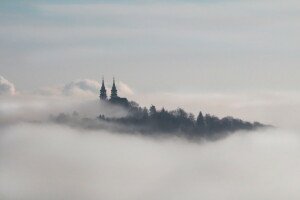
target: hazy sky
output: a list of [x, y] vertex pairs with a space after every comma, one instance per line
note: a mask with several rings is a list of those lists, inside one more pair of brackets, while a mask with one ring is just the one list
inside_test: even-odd
[[[125, 0], [0, 0], [0, 198], [6, 200], [51, 200], [146, 199], [159, 199], [254, 200], [279, 199], [298, 200], [300, 196], [299, 179], [300, 125], [299, 121], [300, 105], [299, 63], [300, 59], [300, 0], [159, 0], [155, 1]], [[141, 106], [155, 105], [159, 108], [174, 109], [181, 107], [197, 115], [200, 111], [223, 117], [228, 115], [245, 120], [275, 125], [277, 129], [236, 134], [223, 140], [198, 144], [176, 139], [159, 140], [127, 135], [113, 134], [109, 131], [87, 130], [82, 127], [69, 127], [49, 121], [49, 115], [57, 115], [62, 112], [69, 114], [76, 110], [81, 117], [94, 118], [100, 114], [115, 116], [125, 116], [125, 111], [101, 106], [98, 98], [102, 74], [106, 77], [108, 90], [114, 74], [117, 79], [118, 94], [139, 102]]]
[[57, 85], [81, 78], [100, 80], [103, 74], [108, 80], [114, 75], [120, 80], [133, 87], [138, 92], [153, 93], [160, 92], [183, 93], [221, 92], [296, 91], [300, 89], [299, 78], [300, 45], [299, 41], [300, 27], [300, 2], [291, 0], [282, 1], [278, 0], [256, 0], [164, 1], [108, 1], [30, 0], [26, 1], [16, 0], [0, 0], [0, 74], [10, 81], [14, 83], [17, 89], [34, 89], [42, 86]]

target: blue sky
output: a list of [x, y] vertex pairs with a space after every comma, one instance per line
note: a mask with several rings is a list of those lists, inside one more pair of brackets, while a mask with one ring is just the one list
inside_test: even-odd
[[30, 89], [45, 86], [62, 84], [80, 78], [94, 79], [99, 80], [103, 75], [110, 78], [114, 75], [120, 80], [128, 84], [138, 91], [147, 93], [160, 92], [184, 93], [221, 92], [238, 92], [299, 90], [300, 86], [298, 79], [299, 69], [298, 65], [300, 58], [299, 52], [300, 14], [300, 2], [289, 0], [284, 2], [275, 0], [249, 1], [233, 1], [105, 1], [0, 1], [0, 73], [20, 89]]

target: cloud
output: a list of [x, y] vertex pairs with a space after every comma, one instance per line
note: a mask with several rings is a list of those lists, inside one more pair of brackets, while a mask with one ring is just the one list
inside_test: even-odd
[[75, 80], [65, 85], [63, 89], [63, 93], [67, 95], [77, 95], [81, 96], [86, 95], [93, 95], [97, 93], [99, 93], [100, 87], [100, 86], [99, 82], [93, 80], [85, 79], [77, 79], [79, 80]]
[[28, 200], [37, 200], [41, 199], [56, 200], [106, 199], [112, 200], [121, 198], [125, 200], [152, 199], [187, 199], [191, 200], [206, 199], [214, 200], [225, 199], [242, 199], [249, 200], [272, 199], [277, 200], [286, 198], [296, 200], [300, 194], [298, 185], [299, 175], [298, 171], [300, 146], [298, 134], [280, 130], [276, 130], [246, 134], [237, 134], [224, 140], [212, 143], [194, 144], [179, 140], [152, 140], [141, 137], [115, 134], [102, 131], [83, 131], [51, 124], [29, 124], [25, 123], [7, 128], [1, 130], [0, 141], [0, 189], [1, 199]]
[[[36, 89], [26, 90], [19, 90], [18, 93], [19, 96], [28, 98], [30, 97], [35, 98], [38, 96], [60, 97], [67, 96], [75, 96], [85, 98], [91, 98], [96, 97], [99, 93], [100, 89], [100, 85], [98, 81], [89, 79], [77, 79], [68, 83], [60, 85], [56, 85], [40, 87]], [[0, 77], [0, 95], [3, 94], [14, 94], [16, 93], [14, 84], [8, 81], [1, 76]]]
[[[91, 79], [77, 79], [62, 85], [52, 86], [40, 87], [36, 89], [30, 90], [22, 90], [18, 92], [18, 96], [29, 98], [29, 97], [36, 98], [37, 96], [54, 97], [61, 97], [65, 96], [70, 97], [74, 96], [75, 97], [89, 99], [98, 99], [99, 94], [101, 85], [98, 81]], [[4, 77], [0, 76], [0, 94], [15, 94], [16, 92], [14, 84], [5, 79]], [[116, 85], [120, 96], [129, 96], [134, 94], [133, 89], [123, 82], [117, 82]], [[110, 92], [110, 83], [106, 84], [106, 88], [108, 95]]]
[[[117, 87], [119, 96], [124, 97], [137, 102], [142, 106], [150, 107], [153, 103], [159, 110], [163, 107], [170, 110], [177, 109], [179, 106], [196, 115], [200, 112], [213, 114], [219, 117], [233, 116], [248, 121], [258, 121], [265, 124], [271, 124], [278, 127], [300, 130], [299, 124], [296, 120], [292, 120], [288, 117], [297, 118], [300, 108], [300, 96], [299, 92], [293, 91], [270, 91], [262, 93], [258, 92], [250, 93], [216, 93], [204, 92], [200, 94], [195, 94], [188, 91], [181, 93], [157, 93], [136, 92], [126, 83], [117, 81]], [[26, 115], [31, 116], [26, 113], [29, 110], [39, 113], [44, 113], [44, 107], [55, 108], [53, 114], [58, 114], [59, 111], [71, 113], [76, 110], [76, 106], [81, 106], [81, 104], [90, 104], [89, 110], [94, 118], [102, 112], [98, 104], [99, 98], [100, 83], [92, 79], [78, 79], [62, 85], [44, 87], [33, 90], [25, 91], [19, 91], [10, 99], [8, 95], [2, 96], [2, 104], [0, 104], [0, 119], [4, 119], [1, 113], [11, 113], [11, 119], [23, 119]], [[106, 82], [107, 95], [110, 96], [110, 89], [111, 81]], [[92, 109], [93, 104], [97, 109]], [[19, 107], [21, 110], [14, 110]], [[33, 108], [33, 104], [38, 106]]]
[[[78, 79], [73, 81], [72, 81], [62, 86], [52, 87], [43, 87], [38, 89], [34, 91], [35, 94], [49, 96], [62, 96], [64, 95], [69, 96], [73, 96], [89, 98], [94, 98], [99, 96], [100, 88], [101, 87], [99, 82], [95, 80], [89, 79]], [[134, 94], [134, 93], [133, 89], [129, 87], [126, 83], [122, 82], [117, 82], [116, 85], [120, 96], [129, 96]], [[106, 88], [108, 95], [110, 92], [110, 87], [107, 87], [111, 84], [106, 84]]]
[[59, 85], [49, 86], [40, 87], [36, 89], [25, 91], [21, 91], [21, 93], [19, 94], [30, 96], [30, 95], [35, 96], [39, 96], [58, 97], [65, 97], [63, 96], [71, 97], [73, 96], [79, 98], [87, 98], [89, 99], [94, 98], [98, 98], [100, 89], [100, 85], [98, 81], [90, 79], [77, 79], [70, 82], [63, 84]]
[[[61, 87], [77, 91], [68, 95], [38, 96], [23, 95], [7, 96], [0, 99], [0, 192], [1, 200], [34, 200], [45, 199], [49, 200], [114, 199], [134, 200], [139, 199], [187, 199], [191, 200], [206, 199], [214, 200], [225, 199], [243, 199], [247, 200], [268, 199], [283, 199], [287, 197], [292, 200], [299, 198], [298, 175], [300, 145], [298, 132], [285, 131], [280, 129], [247, 133], [238, 133], [218, 142], [191, 143], [177, 138], [163, 140], [144, 138], [135, 134], [129, 135], [100, 130], [93, 131], [77, 126], [68, 127], [56, 124], [48, 120], [48, 115], [63, 112], [70, 114], [75, 110], [79, 112], [80, 117], [94, 118], [100, 114], [108, 115], [123, 112], [118, 108], [109, 108], [98, 100], [98, 89], [92, 98], [97, 98], [91, 101], [73, 97], [80, 90], [79, 95], [91, 92], [95, 81], [82, 79], [73, 81]], [[221, 103], [226, 104], [231, 109], [236, 110], [246, 107], [250, 108], [276, 106], [273, 110], [282, 106], [280, 102], [291, 105], [298, 106], [299, 93], [295, 94], [273, 94], [266, 97], [261, 102], [258, 96], [232, 96], [210, 95], [195, 98], [195, 96], [160, 96], [168, 106], [175, 99], [184, 105], [191, 104], [205, 106], [210, 102], [212, 107], [216, 107]], [[297, 122], [297, 115], [289, 115], [289, 120]], [[118, 83], [121, 92], [125, 87]], [[155, 100], [146, 97], [150, 104]], [[277, 115], [282, 120], [283, 115]], [[156, 101], [163, 103], [161, 99]]]
[[44, 122], [50, 122], [50, 116], [56, 116], [62, 113], [66, 114], [71, 116], [74, 111], [78, 113], [80, 118], [88, 118], [95, 119], [101, 114], [105, 115], [109, 117], [125, 117], [128, 113], [124, 108], [117, 106], [112, 106], [103, 102], [99, 101], [98, 96], [89, 99], [71, 96], [46, 96], [34, 95], [36, 96], [28, 95], [17, 95], [12, 97], [1, 98], [0, 109], [0, 126], [7, 126], [13, 124], [17, 124], [23, 122], [35, 122], [39, 123]]
[[129, 96], [134, 94], [134, 92], [128, 85], [123, 82], [119, 82], [118, 84], [119, 92], [120, 90], [120, 95], [125, 96]]
[[[142, 106], [150, 107], [153, 103], [159, 110], [163, 107], [170, 110], [177, 109], [179, 106], [196, 115], [200, 112], [213, 114], [219, 117], [233, 116], [248, 121], [258, 121], [265, 124], [271, 124], [278, 127], [300, 130], [299, 124], [296, 120], [292, 120], [288, 117], [297, 118], [300, 108], [300, 96], [299, 92], [293, 91], [270, 91], [262, 93], [257, 92], [251, 93], [216, 93], [204, 92], [200, 94], [195, 94], [188, 91], [181, 93], [161, 93], [157, 94], [153, 93], [137, 92], [126, 83], [117, 81], [117, 87], [119, 96], [124, 97], [137, 102]], [[0, 119], [3, 119], [1, 112], [6, 114], [10, 112], [12, 116], [10, 121], [28, 116], [27, 111], [31, 110], [40, 114], [37, 116], [48, 116], [49, 112], [45, 115], [40, 115], [45, 111], [44, 108], [48, 107], [55, 111], [50, 114], [58, 114], [59, 111], [71, 113], [83, 104], [90, 105], [88, 109], [94, 118], [101, 113], [101, 107], [95, 102], [99, 102], [99, 97], [100, 83], [92, 79], [78, 79], [62, 85], [44, 87], [33, 90], [13, 92], [13, 98], [9, 98], [9, 95], [2, 96], [0, 107]], [[110, 89], [111, 81], [106, 82], [107, 95], [110, 96]], [[97, 109], [92, 108], [93, 104]], [[107, 115], [112, 114], [108, 112]], [[30, 119], [36, 119], [35, 117]]]
[[4, 77], [0, 76], [0, 95], [14, 95], [16, 91], [15, 88], [14, 84], [5, 79]]

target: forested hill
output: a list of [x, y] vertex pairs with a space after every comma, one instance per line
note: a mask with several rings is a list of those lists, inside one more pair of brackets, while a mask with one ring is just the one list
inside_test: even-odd
[[125, 108], [130, 112], [128, 116], [119, 118], [113, 117], [108, 117], [101, 115], [97, 118], [100, 120], [129, 127], [131, 131], [137, 132], [148, 135], [159, 134], [171, 134], [184, 136], [190, 138], [200, 138], [217, 139], [237, 131], [248, 131], [260, 128], [269, 127], [258, 122], [252, 123], [231, 117], [219, 118], [209, 114], [203, 115], [201, 111], [196, 118], [192, 113], [186, 113], [182, 108], [170, 111], [164, 109], [158, 110], [152, 105], [149, 110], [146, 107], [142, 108], [135, 102], [131, 102], [129, 107]]

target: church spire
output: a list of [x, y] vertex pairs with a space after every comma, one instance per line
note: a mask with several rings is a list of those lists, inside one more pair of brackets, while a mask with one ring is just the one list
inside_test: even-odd
[[111, 91], [111, 98], [115, 98], [118, 97], [117, 92], [117, 90], [115, 84], [115, 79], [113, 76], [113, 83]]
[[106, 100], [107, 98], [106, 90], [104, 82], [104, 77], [102, 77], [102, 85], [100, 91], [100, 96], [99, 96], [101, 100]]

